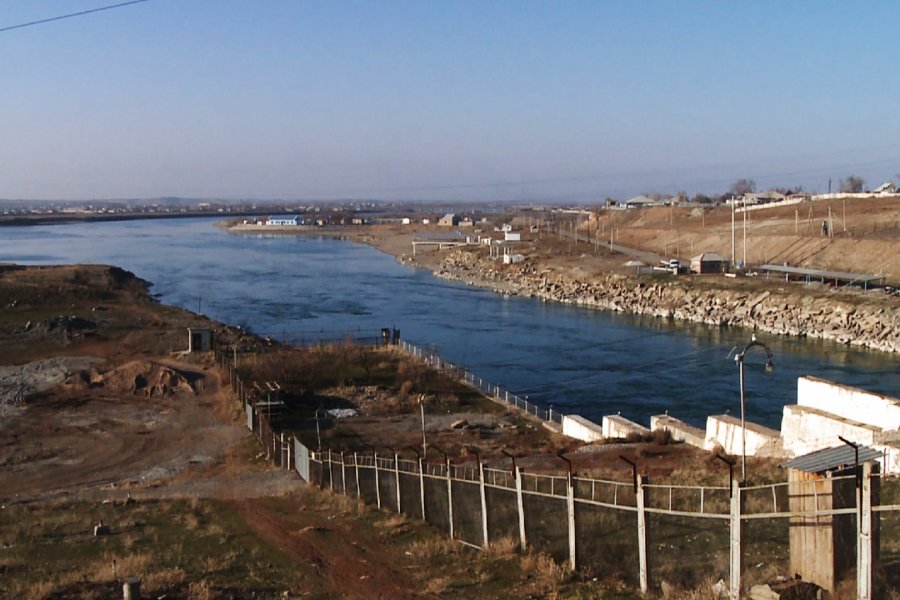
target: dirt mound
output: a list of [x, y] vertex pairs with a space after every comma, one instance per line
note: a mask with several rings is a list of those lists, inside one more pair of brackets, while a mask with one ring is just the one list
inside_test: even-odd
[[67, 380], [68, 385], [92, 389], [103, 388], [111, 392], [121, 394], [144, 395], [148, 397], [169, 397], [181, 394], [196, 396], [204, 389], [205, 378], [202, 373], [176, 369], [161, 363], [148, 361], [131, 361], [107, 371], [101, 372], [95, 369], [84, 370]]
[[27, 396], [46, 390], [63, 381], [74, 371], [84, 370], [103, 360], [91, 357], [55, 357], [15, 366], [0, 366], [0, 406], [22, 404]]

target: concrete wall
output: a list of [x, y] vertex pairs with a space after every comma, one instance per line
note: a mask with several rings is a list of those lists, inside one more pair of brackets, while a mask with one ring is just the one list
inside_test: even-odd
[[795, 405], [784, 406], [781, 430], [784, 441], [784, 448], [792, 456], [800, 456], [817, 450], [834, 447], [843, 443], [837, 438], [840, 436], [860, 444], [871, 446], [879, 439], [880, 428], [839, 417], [833, 414], [814, 408]]
[[603, 439], [603, 432], [602, 427], [578, 415], [564, 415], [562, 422], [562, 434], [575, 439], [590, 442]]
[[799, 377], [798, 382], [798, 391], [797, 402], [800, 406], [813, 408], [830, 413], [851, 421], [875, 426], [883, 430], [900, 430], [900, 400], [812, 377]]
[[631, 434], [636, 433], [642, 435], [646, 435], [650, 433], [649, 429], [639, 424], [629, 420], [619, 415], [603, 416], [602, 425], [602, 429], [603, 437], [610, 438], [624, 438]]
[[680, 441], [693, 446], [701, 448], [706, 448], [704, 430], [690, 425], [676, 418], [666, 415], [657, 415], [651, 417], [651, 430], [654, 431], [660, 430], [669, 431], [673, 440]]
[[[707, 449], [713, 449], [717, 444], [721, 446], [727, 454], [742, 455], [743, 445], [740, 420], [730, 415], [708, 416], [706, 429], [705, 444]], [[780, 436], [779, 432], [754, 423], [746, 422], [746, 454], [750, 456], [758, 454], [762, 450], [769, 450], [776, 446], [780, 446]]]

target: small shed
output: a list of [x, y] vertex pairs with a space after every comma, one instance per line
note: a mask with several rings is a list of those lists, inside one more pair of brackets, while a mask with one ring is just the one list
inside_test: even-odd
[[[878, 459], [883, 456], [883, 452], [864, 446], [853, 447], [843, 444], [839, 446], [816, 451], [793, 459], [784, 464], [788, 471], [788, 500], [790, 512], [789, 531], [791, 571], [833, 594], [838, 583], [856, 568], [856, 515], [851, 512], [833, 513], [841, 509], [854, 509], [857, 505], [859, 479], [879, 470]], [[877, 498], [879, 478], [872, 478], [873, 498]], [[873, 540], [878, 540], [877, 519], [872, 530]], [[877, 541], [872, 548], [878, 548]]]
[[508, 242], [517, 242], [521, 241], [521, 232], [506, 231], [504, 234], [504, 240]]
[[188, 352], [207, 352], [211, 350], [212, 346], [212, 331], [206, 328], [188, 328]]
[[456, 214], [452, 213], [448, 213], [441, 217], [438, 221], [438, 226], [453, 227], [459, 225], [459, 218]]
[[721, 273], [726, 271], [728, 264], [726, 259], [718, 253], [708, 252], [696, 256], [691, 259], [691, 271], [695, 273]]

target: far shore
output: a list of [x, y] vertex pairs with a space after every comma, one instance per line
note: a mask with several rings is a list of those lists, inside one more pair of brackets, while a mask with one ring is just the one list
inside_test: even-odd
[[417, 231], [439, 231], [436, 226], [373, 225], [369, 226], [315, 227], [239, 225], [220, 223], [226, 230], [243, 233], [324, 236], [364, 243], [392, 256], [401, 263], [430, 270], [435, 276], [493, 290], [503, 294], [530, 297], [593, 308], [724, 327], [739, 327], [772, 334], [830, 340], [845, 344], [888, 352], [900, 352], [900, 329], [893, 327], [900, 312], [900, 298], [880, 292], [849, 288], [833, 289], [818, 284], [806, 285], [756, 277], [724, 277], [720, 275], [637, 275], [629, 268], [622, 268], [623, 256], [583, 243], [567, 253], [549, 254], [544, 245], [534, 242], [516, 247], [527, 256], [521, 264], [506, 264], [488, 257], [486, 248], [475, 245], [441, 251], [432, 249], [417, 252], [413, 257], [412, 240]]

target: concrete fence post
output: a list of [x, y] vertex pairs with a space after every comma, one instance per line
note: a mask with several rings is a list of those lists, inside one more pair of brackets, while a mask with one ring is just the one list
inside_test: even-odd
[[645, 475], [639, 475], [636, 479], [636, 485], [635, 492], [636, 496], [639, 562], [639, 582], [641, 593], [646, 594], [649, 588], [648, 579], [647, 533], [646, 523], [645, 500], [645, 486], [647, 479]]
[[523, 497], [523, 489], [522, 472], [521, 467], [515, 467], [515, 480], [518, 520], [519, 532], [520, 550], [524, 552], [527, 548], [526, 527]]
[[574, 478], [570, 469], [567, 478], [567, 522], [568, 526], [569, 558], [570, 567], [573, 571], [577, 569], [576, 534], [574, 491]]
[[423, 458], [418, 458], [419, 470], [419, 474], [420, 496], [421, 508], [422, 520], [427, 522], [426, 515], [426, 509], [425, 494], [424, 484], [425, 482], [423, 465], [424, 466]]
[[353, 453], [356, 484], [357, 496], [358, 499], [361, 499], [360, 481], [359, 474], [359, 470], [358, 457], [356, 452]]
[[480, 491], [481, 511], [483, 535], [483, 543], [485, 550], [489, 545], [489, 539], [488, 520], [486, 496], [486, 492], [484, 468], [484, 464], [479, 460], [479, 477]]
[[376, 503], [378, 509], [381, 509], [381, 498], [380, 489], [379, 472], [377, 460], [377, 452], [373, 452], [373, 460], [375, 472]]
[[399, 456], [396, 452], [394, 455], [394, 472], [395, 478], [396, 500], [397, 511], [399, 515], [401, 512], [401, 486], [400, 481], [399, 460]]
[[341, 462], [342, 484], [342, 490], [345, 495], [347, 494], [346, 475], [346, 465], [345, 454], [342, 450], [340, 454], [341, 458]]
[[329, 448], [328, 452], [329, 478], [330, 488], [333, 493], [334, 490], [334, 474], [332, 454], [331, 450]]
[[741, 524], [742, 489], [738, 480], [732, 480], [731, 485], [730, 516], [729, 522], [730, 530], [730, 575], [729, 598], [736, 600], [740, 598], [741, 582]]
[[453, 507], [452, 485], [451, 470], [451, 465], [448, 457], [446, 460], [446, 478], [448, 498], [448, 508], [449, 534], [451, 539], [454, 539]]
[[857, 513], [858, 544], [857, 559], [857, 596], [859, 600], [872, 600], [873, 549], [872, 528], [872, 466], [869, 461], [858, 466], [862, 471], [857, 481], [857, 485], [862, 487], [858, 491], [859, 505]]

